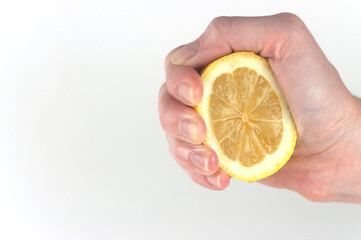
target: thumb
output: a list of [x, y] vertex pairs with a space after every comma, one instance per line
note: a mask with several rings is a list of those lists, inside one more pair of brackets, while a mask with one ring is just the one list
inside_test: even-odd
[[218, 17], [211, 21], [204, 33], [196, 40], [184, 46], [175, 52], [170, 58], [171, 63], [175, 65], [186, 65], [195, 68], [200, 68], [221, 57], [236, 51], [250, 51], [258, 54], [266, 58], [281, 58], [287, 56], [290, 42], [295, 45], [299, 44], [293, 38], [291, 42], [290, 39], [297, 30], [306, 28], [304, 24], [296, 15], [289, 13], [283, 13], [275, 15], [262, 17]]

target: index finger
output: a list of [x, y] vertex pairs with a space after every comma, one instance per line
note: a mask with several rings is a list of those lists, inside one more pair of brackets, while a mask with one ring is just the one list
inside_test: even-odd
[[[289, 13], [282, 13], [274, 15], [259, 17], [218, 17], [212, 20], [203, 34], [197, 40], [178, 49], [168, 60], [175, 65], [185, 65], [194, 68], [198, 68], [203, 67], [215, 60], [232, 52], [247, 51], [253, 52], [265, 58], [280, 58], [287, 57], [288, 53], [292, 47], [299, 47], [300, 41], [306, 41], [305, 35], [297, 40], [296, 36], [307, 29], [303, 23], [296, 15]], [[289, 39], [292, 38], [291, 47]], [[302, 49], [304, 52], [306, 49]]]
[[203, 85], [200, 76], [196, 70], [190, 66], [178, 65], [173, 64], [170, 60], [171, 56], [181, 48], [184, 46], [182, 46], [177, 48], [170, 52], [166, 58], [165, 64], [166, 80], [166, 86], [169, 94], [179, 101], [189, 106], [195, 106], [201, 101], [203, 92]]

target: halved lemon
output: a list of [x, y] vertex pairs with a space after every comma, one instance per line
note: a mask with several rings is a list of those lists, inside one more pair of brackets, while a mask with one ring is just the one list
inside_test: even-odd
[[201, 103], [195, 108], [204, 119], [207, 129], [205, 144], [215, 150], [219, 159], [220, 168], [229, 175], [240, 180], [251, 182], [270, 176], [281, 168], [289, 159], [293, 153], [297, 137], [296, 127], [293, 118], [286, 101], [279, 87], [275, 76], [267, 60], [251, 52], [237, 52], [221, 58], [208, 65], [203, 71], [201, 75], [204, 91]]

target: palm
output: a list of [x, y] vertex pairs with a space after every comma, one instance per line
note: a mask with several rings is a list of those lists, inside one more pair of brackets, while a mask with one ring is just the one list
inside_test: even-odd
[[273, 69], [287, 100], [294, 117], [298, 130], [298, 138], [296, 147], [292, 157], [285, 166], [272, 176], [259, 182], [276, 187], [287, 188], [296, 191], [313, 200], [323, 199], [328, 191], [327, 187], [331, 178], [334, 178], [338, 170], [337, 166], [339, 157], [337, 151], [341, 146], [337, 145], [347, 126], [344, 116], [352, 116], [352, 110], [349, 106], [354, 106], [350, 102], [353, 98], [343, 85], [341, 80], [338, 74], [331, 64], [325, 59], [326, 63], [323, 70], [325, 74], [311, 75], [313, 64], [298, 58], [297, 62], [291, 62], [286, 65], [295, 67], [296, 72], [282, 68], [283, 64], [280, 62], [274, 62], [270, 61]]

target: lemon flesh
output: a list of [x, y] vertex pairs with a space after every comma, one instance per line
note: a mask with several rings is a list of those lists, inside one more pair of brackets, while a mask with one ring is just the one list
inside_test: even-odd
[[202, 102], [195, 108], [204, 118], [207, 128], [207, 135], [205, 143], [214, 149], [218, 155], [221, 169], [231, 176], [244, 181], [255, 181], [266, 177], [274, 173], [286, 163], [293, 153], [297, 137], [296, 127], [286, 101], [278, 85], [275, 77], [267, 60], [255, 54], [247, 52], [237, 52], [219, 59], [207, 66], [201, 76], [204, 87]]

